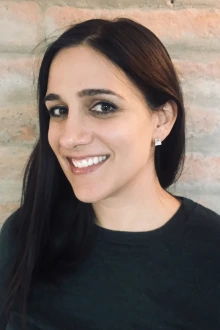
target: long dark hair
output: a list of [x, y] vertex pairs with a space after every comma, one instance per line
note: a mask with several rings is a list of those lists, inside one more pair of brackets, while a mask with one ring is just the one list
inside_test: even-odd
[[22, 307], [22, 312], [24, 324], [26, 319], [28, 300], [31, 286], [34, 282], [43, 283], [55, 283], [61, 275], [74, 270], [90, 250], [94, 240], [93, 223], [95, 215], [91, 204], [79, 201], [75, 196], [71, 186], [64, 174], [55, 155], [48, 142], [49, 116], [43, 101], [47, 89], [48, 75], [52, 60], [60, 50], [82, 44], [88, 45], [105, 56], [121, 69], [142, 92], [150, 108], [155, 111], [166, 102], [172, 100], [177, 104], [178, 114], [174, 125], [168, 137], [163, 141], [163, 145], [155, 150], [155, 168], [161, 186], [165, 190], [178, 179], [183, 168], [185, 153], [185, 113], [182, 94], [178, 78], [169, 55], [162, 43], [149, 29], [132, 20], [125, 18], [118, 18], [113, 20], [93, 19], [76, 24], [70, 27], [60, 36], [48, 46], [42, 60], [39, 73], [38, 86], [39, 125], [40, 131], [39, 138], [34, 147], [26, 166], [23, 181], [21, 203], [17, 213], [17, 219], [14, 223], [12, 232], [16, 243], [16, 256], [6, 283], [3, 310], [8, 317], [16, 299]]

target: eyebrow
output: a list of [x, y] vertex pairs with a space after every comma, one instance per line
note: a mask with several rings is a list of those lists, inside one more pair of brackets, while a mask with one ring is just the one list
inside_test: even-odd
[[[108, 94], [116, 96], [122, 99], [123, 99], [123, 97], [116, 93], [110, 90], [106, 89], [85, 89], [83, 90], [78, 92], [77, 95], [80, 97], [89, 96], [93, 96], [101, 94]], [[50, 93], [44, 97], [44, 102], [49, 101], [57, 101], [55, 100], [61, 101], [62, 99], [60, 95], [52, 93]]]

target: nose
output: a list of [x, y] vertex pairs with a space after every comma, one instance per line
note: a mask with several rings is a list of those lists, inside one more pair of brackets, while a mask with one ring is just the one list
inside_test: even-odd
[[[62, 131], [60, 135], [60, 146], [64, 149], [72, 149], [76, 147], [77, 146], [90, 144], [92, 141], [92, 133], [90, 128], [89, 130], [89, 126], [88, 124], [83, 117], [78, 114], [73, 114], [70, 110], [67, 119], [64, 122], [63, 126], [61, 126]], [[73, 115], [69, 115], [70, 111], [72, 114]]]

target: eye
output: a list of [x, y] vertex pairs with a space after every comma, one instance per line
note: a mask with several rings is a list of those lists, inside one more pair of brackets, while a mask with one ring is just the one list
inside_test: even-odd
[[98, 115], [107, 115], [107, 114], [116, 112], [117, 108], [118, 107], [113, 104], [108, 102], [100, 102], [96, 104], [93, 108], [94, 109], [100, 109], [98, 110], [91, 110], [91, 111], [96, 113]]
[[[92, 109], [96, 109], [95, 108], [98, 110], [90, 110], [90, 111], [95, 113], [95, 115], [101, 116], [116, 112], [116, 111], [118, 108], [117, 106], [111, 103], [107, 102], [100, 102], [96, 104], [95, 105]], [[50, 117], [59, 118], [64, 116], [67, 114], [68, 110], [66, 107], [62, 106], [54, 106], [48, 110]]]
[[50, 117], [56, 117], [58, 118], [64, 115], [66, 110], [68, 110], [65, 107], [61, 106], [55, 106], [53, 107], [48, 110]]

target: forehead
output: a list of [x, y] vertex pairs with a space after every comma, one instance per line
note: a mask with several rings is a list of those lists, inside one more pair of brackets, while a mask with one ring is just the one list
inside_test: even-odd
[[67, 49], [62, 50], [55, 58], [52, 63], [50, 69], [49, 76], [49, 80], [61, 80], [59, 79], [70, 81], [73, 83], [76, 82], [77, 84], [82, 83], [90, 82], [97, 83], [101, 80], [102, 83], [116, 83], [117, 79], [115, 74], [122, 75], [116, 67], [106, 58], [89, 47], [82, 46], [78, 46]]
[[132, 92], [140, 97], [140, 92], [121, 69], [114, 65], [111, 61], [101, 54], [90, 47], [83, 45], [64, 49], [58, 53], [52, 62], [49, 72], [48, 83], [48, 90], [55, 92], [59, 89], [65, 88], [66, 89], [71, 88], [72, 92], [88, 88], [97, 88], [110, 89], [122, 94], [122, 96]]

